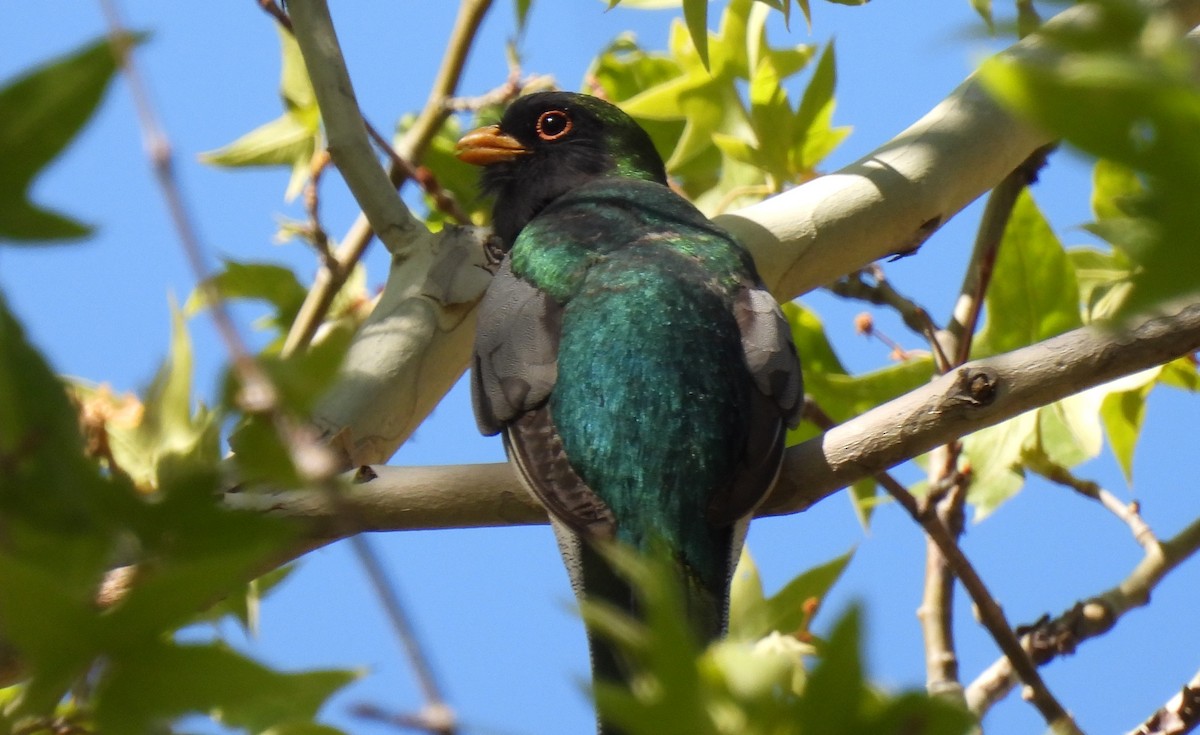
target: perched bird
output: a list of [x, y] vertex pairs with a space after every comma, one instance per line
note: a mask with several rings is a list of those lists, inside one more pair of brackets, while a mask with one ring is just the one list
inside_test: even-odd
[[[789, 329], [776, 302], [764, 288], [746, 249], [668, 187], [665, 168], [647, 133], [622, 110], [593, 96], [545, 91], [516, 99], [497, 124], [470, 132], [458, 142], [459, 159], [483, 167], [482, 189], [495, 197], [493, 223], [506, 253], [480, 306], [472, 369], [473, 408], [483, 434], [503, 433], [508, 456], [526, 485], [548, 510], [577, 596], [605, 600], [637, 614], [630, 590], [595, 549], [597, 540], [614, 540], [644, 552], [654, 546], [665, 548], [677, 566], [692, 625], [701, 641], [720, 637], [726, 625], [730, 581], [749, 518], [778, 476], [787, 427], [797, 425], [802, 398], [801, 372]], [[624, 680], [628, 673], [618, 653], [589, 634], [595, 678]]]

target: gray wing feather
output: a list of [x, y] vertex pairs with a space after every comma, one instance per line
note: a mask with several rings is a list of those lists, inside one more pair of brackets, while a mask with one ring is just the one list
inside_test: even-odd
[[561, 307], [553, 299], [512, 273], [507, 257], [501, 264], [479, 307], [472, 373], [472, 397], [478, 426], [484, 435], [495, 435], [520, 414], [536, 407], [547, 399], [557, 379], [557, 354], [561, 323]]
[[803, 386], [800, 365], [793, 342], [790, 328], [777, 302], [763, 287], [742, 288], [735, 303], [735, 314], [741, 333], [744, 356], [757, 387], [778, 406], [788, 426], [793, 429], [798, 425], [803, 401]]

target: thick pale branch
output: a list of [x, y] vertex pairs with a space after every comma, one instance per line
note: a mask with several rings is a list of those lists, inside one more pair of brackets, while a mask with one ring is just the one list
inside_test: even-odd
[[[741, 211], [717, 218], [720, 223], [738, 235], [752, 252], [764, 279], [782, 301], [861, 268], [874, 260], [917, 247], [946, 220], [1018, 167], [1033, 151], [1049, 142], [1047, 135], [1016, 120], [996, 104], [971, 78], [914, 125], [857, 163]], [[407, 299], [385, 299], [347, 358], [341, 382], [317, 406], [317, 423], [328, 436], [338, 436], [346, 466], [386, 461], [424, 418], [467, 364], [475, 320], [458, 308], [475, 303], [460, 287], [461, 300], [445, 315], [435, 302], [421, 306], [422, 317], [406, 326], [413, 306]], [[475, 283], [479, 267], [476, 255], [458, 256], [464, 272], [449, 267], [436, 273], [405, 272], [406, 282], [395, 286], [390, 277], [386, 291], [411, 291], [408, 281], [428, 283], [436, 289], [436, 279]], [[1015, 57], [1034, 52], [1035, 36], [1004, 52]], [[1071, 8], [1049, 22], [1060, 25], [1079, 21], [1079, 9]], [[1179, 1], [1181, 15], [1196, 14], [1200, 0]], [[438, 343], [421, 349], [433, 323], [437, 325]]]
[[403, 203], [380, 164], [367, 137], [366, 129], [340, 49], [325, 0], [294, 0], [288, 5], [294, 33], [302, 54], [321, 112], [331, 156], [376, 234], [393, 254], [404, 253], [421, 233], [429, 234]]
[[[868, 412], [788, 450], [781, 478], [759, 515], [779, 515], [800, 511], [856, 480], [870, 476], [966, 434], [1113, 379], [1151, 367], [1200, 349], [1200, 304], [1191, 304], [1168, 315], [1152, 318], [1130, 329], [1118, 331], [1094, 327], [1082, 328], [1032, 346], [965, 365], [923, 387]], [[360, 530], [389, 530], [512, 525], [546, 523], [544, 511], [526, 494], [506, 463], [479, 465], [420, 467], [371, 467], [360, 470], [352, 487], [342, 498], [366, 524]], [[226, 498], [233, 506], [266, 509], [311, 520], [327, 533], [333, 533], [334, 508], [320, 492], [290, 491], [271, 495], [237, 494]]]

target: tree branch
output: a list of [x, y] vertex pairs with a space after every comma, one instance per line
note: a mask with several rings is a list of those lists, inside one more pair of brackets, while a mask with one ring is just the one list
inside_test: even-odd
[[[1142, 559], [1130, 574], [1116, 586], [1075, 605], [1052, 620], [1047, 616], [1032, 625], [1017, 629], [1022, 635], [1022, 645], [1040, 667], [1062, 654], [1074, 652], [1079, 643], [1107, 632], [1130, 610], [1148, 603], [1152, 592], [1165, 576], [1182, 562], [1200, 550], [1200, 519], [1194, 521], [1176, 536], [1155, 547], [1148, 548]], [[1017, 683], [1008, 659], [1000, 659], [978, 676], [967, 689], [968, 706], [980, 717], [993, 705], [1005, 697]]]
[[373, 230], [394, 255], [407, 253], [413, 241], [429, 233], [412, 214], [396, 192], [379, 162], [367, 137], [364, 123], [325, 0], [292, 0], [288, 7], [294, 31], [318, 102], [326, 132], [330, 154], [359, 205], [370, 222]]
[[1193, 731], [1200, 722], [1200, 673], [1197, 673], [1187, 684], [1164, 705], [1135, 730], [1131, 731], [1128, 735], [1183, 735]]
[[[483, 16], [490, 6], [492, 0], [463, 0], [437, 79], [427, 103], [418, 118], [438, 123], [422, 125], [417, 135], [411, 130], [399, 152], [364, 119], [364, 125], [368, 134], [389, 156], [388, 176], [393, 188], [401, 186], [407, 179], [414, 178], [450, 213], [461, 223], [463, 218], [461, 211], [448, 211], [457, 207], [446, 207], [445, 192], [416, 176], [415, 166], [446, 117], [446, 99], [455, 89], [461, 75], [463, 61], [473, 41]], [[360, 215], [347, 233], [333, 258], [326, 259], [319, 270], [285, 340], [283, 354], [288, 355], [307, 346], [317, 331], [335, 296], [365, 252], [374, 235], [366, 216]], [[279, 10], [272, 0], [259, 0], [261, 6], [287, 30], [294, 34], [290, 19]], [[338, 104], [339, 97], [327, 97], [323, 103]]]
[[[1200, 304], [1191, 304], [1165, 315], [1153, 317], [1125, 331], [1087, 326], [1022, 349], [967, 364], [929, 384], [863, 414], [788, 450], [780, 478], [758, 515], [781, 515], [802, 511], [841, 488], [977, 430], [1092, 387], [1190, 353], [1200, 349]], [[516, 525], [546, 523], [545, 511], [526, 492], [506, 463], [417, 467], [365, 466], [350, 476], [351, 488], [341, 496], [365, 525], [356, 531], [374, 531]], [[240, 493], [225, 496], [230, 505], [304, 518], [314, 523], [314, 532], [331, 531], [335, 511], [321, 493], [299, 490], [266, 494]]]
[[[917, 248], [940, 224], [998, 182], [1050, 139], [1046, 134], [1014, 119], [987, 95], [973, 77], [914, 125], [858, 162], [717, 221], [738, 236], [753, 254], [762, 275], [778, 299], [789, 299], [887, 255]], [[347, 358], [341, 379], [315, 410], [316, 422], [343, 452], [345, 467], [386, 461], [428, 413], [467, 364], [475, 323], [469, 311], [486, 285], [479, 251], [444, 256], [439, 272], [393, 269], [385, 292], [412, 292], [414, 283], [424, 283], [436, 292], [454, 291], [462, 308], [445, 313], [425, 305], [410, 325], [414, 306], [405, 298], [384, 298], [371, 317], [373, 328], [387, 323], [386, 329], [364, 329]], [[1048, 23], [1061, 27], [1081, 20], [1080, 8], [1070, 8]], [[1033, 53], [1036, 34], [1004, 52], [1016, 56]], [[1181, 11], [1200, 15], [1200, 0], [1179, 2]], [[426, 350], [437, 351], [436, 369], [428, 369]], [[426, 340], [436, 330], [437, 345]], [[393, 284], [392, 279], [403, 276], [405, 282]]]

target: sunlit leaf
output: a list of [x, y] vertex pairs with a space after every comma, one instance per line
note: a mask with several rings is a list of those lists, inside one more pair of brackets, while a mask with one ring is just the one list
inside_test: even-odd
[[992, 9], [992, 0], [970, 0], [972, 6], [984, 21], [987, 26], [989, 31], [994, 33], [995, 27]]
[[[270, 319], [270, 326], [281, 333], [286, 334], [307, 295], [307, 290], [299, 281], [295, 273], [291, 269], [274, 264], [241, 262], [226, 258], [221, 270], [209, 278], [209, 284], [222, 299], [244, 299], [265, 301], [276, 309]], [[198, 287], [189, 297], [184, 306], [184, 315], [191, 316], [207, 306], [208, 289]]]
[[1074, 270], [1063, 248], [1028, 192], [1024, 191], [1017, 200], [1001, 243], [985, 302], [987, 314], [986, 324], [975, 342], [974, 355], [979, 356], [1002, 353], [1032, 344], [1080, 326], [1079, 293]]
[[1134, 454], [1145, 415], [1146, 399], [1154, 384], [1148, 382], [1142, 387], [1132, 390], [1110, 393], [1101, 405], [1100, 415], [1103, 422], [1114, 454], [1128, 483], [1132, 484]]
[[[732, 640], [755, 641], [772, 632], [794, 634], [806, 631], [808, 623], [826, 594], [842, 573], [852, 557], [851, 552], [808, 570], [791, 580], [778, 592], [768, 598], [755, 599], [751, 591], [749, 598], [740, 601], [736, 617], [731, 609], [729, 636]], [[758, 572], [751, 560], [751, 566], [746, 570], [750, 577], [741, 583], [752, 587]], [[735, 576], [742, 573], [740, 566]]]
[[[0, 162], [0, 240], [23, 242], [80, 238], [91, 233], [91, 227], [58, 213], [43, 208], [29, 201], [29, 188], [37, 176], [67, 147], [95, 112], [116, 69], [116, 55], [108, 39], [102, 39], [30, 71], [6, 84], [0, 93]], [[118, 41], [123, 44], [139, 43], [145, 36], [126, 36]]]
[[355, 678], [351, 672], [327, 671], [287, 674], [271, 670], [220, 645], [180, 645], [156, 642], [146, 644], [133, 655], [121, 656], [110, 663], [111, 669], [97, 691], [96, 720], [100, 732], [151, 732], [154, 726], [187, 713], [214, 714], [224, 724], [260, 732], [278, 724], [313, 718], [326, 699]]
[[1024, 481], [1022, 458], [1024, 447], [1036, 439], [1037, 423], [1037, 412], [1027, 412], [1000, 424], [976, 432], [962, 439], [963, 450], [970, 463], [971, 475], [969, 498], [976, 510], [976, 521], [982, 520], [1002, 503], [1020, 491]]
[[132, 424], [108, 423], [107, 429], [113, 456], [121, 470], [145, 491], [159, 488], [164, 464], [170, 457], [185, 458], [200, 464], [216, 460], [218, 452], [217, 428], [214, 415], [202, 406], [194, 407], [192, 396], [193, 356], [191, 342], [181, 312], [172, 307], [172, 333], [169, 353], [144, 395], [142, 420]]
[[221, 148], [201, 154], [200, 160], [214, 165], [230, 167], [275, 166], [289, 166], [293, 171], [284, 197], [290, 200], [298, 194], [309, 178], [314, 154], [323, 144], [320, 127], [319, 111], [303, 59], [293, 36], [280, 28], [281, 60], [280, 92], [285, 108], [281, 116], [256, 128]]
[[979, 71], [986, 85], [1003, 103], [1087, 153], [1122, 164], [1144, 176], [1145, 192], [1139, 203], [1137, 218], [1142, 236], [1128, 242], [1106, 238], [1123, 249], [1136, 266], [1116, 319], [1132, 315], [1173, 299], [1196, 296], [1200, 289], [1193, 274], [1200, 271], [1200, 250], [1188, 246], [1200, 224], [1200, 214], [1194, 206], [1194, 193], [1200, 186], [1200, 153], [1194, 143], [1200, 124], [1200, 91], [1195, 84], [1193, 70], [1200, 59], [1196, 48], [1177, 34], [1163, 33], [1147, 8], [1119, 0], [1091, 0], [1092, 17], [1087, 25], [1045, 29], [1041, 53], [1019, 58], [1001, 55], [986, 62]]

